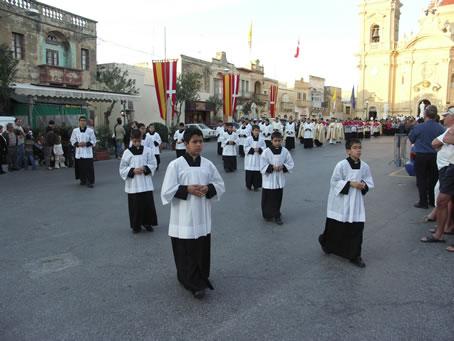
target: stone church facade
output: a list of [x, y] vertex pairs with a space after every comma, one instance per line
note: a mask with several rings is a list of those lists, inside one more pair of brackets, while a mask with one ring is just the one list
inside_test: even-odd
[[419, 116], [423, 107], [429, 104], [436, 105], [440, 111], [454, 104], [454, 0], [435, 0], [421, 15], [419, 22], [419, 32], [405, 36], [399, 41], [399, 31], [400, 9], [402, 5], [401, 0], [362, 0], [359, 5], [360, 27], [360, 50], [356, 55], [358, 59], [359, 78], [356, 108], [356, 116], [368, 119], [395, 116]]

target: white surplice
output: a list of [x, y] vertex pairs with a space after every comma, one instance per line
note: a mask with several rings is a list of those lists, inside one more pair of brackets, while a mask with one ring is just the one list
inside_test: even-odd
[[216, 128], [216, 132], [217, 142], [222, 142], [223, 135], [225, 131], [225, 130], [223, 126], [219, 126]]
[[310, 123], [304, 123], [303, 126], [304, 133], [303, 134], [303, 138], [306, 139], [313, 139], [314, 137], [314, 125], [311, 121]]
[[184, 133], [184, 129], [181, 133], [179, 130], [177, 130], [174, 135], [174, 140], [177, 142], [183, 142], [183, 143], [176, 143], [176, 150], [186, 150], [186, 148], [184, 144]]
[[295, 137], [296, 130], [296, 126], [295, 123], [291, 122], [293, 123], [287, 123], [285, 127], [285, 137]]
[[[222, 155], [225, 156], [236, 156], [237, 154], [237, 144], [239, 143], [239, 139], [237, 133], [233, 132], [230, 134], [227, 132], [223, 134], [222, 147], [223, 148]], [[234, 142], [234, 144], [228, 144], [228, 142]]]
[[[191, 167], [183, 156], [169, 163], [167, 168], [161, 191], [161, 200], [164, 205], [171, 203], [171, 210], [169, 226], [169, 236], [182, 239], [196, 239], [211, 233], [211, 200], [219, 200], [225, 191], [224, 183], [218, 171], [212, 162], [205, 158], [201, 157], [200, 167]], [[216, 190], [216, 196], [210, 199], [189, 194], [186, 200], [179, 199], [174, 197], [180, 186], [197, 185], [207, 185], [212, 184]]]
[[267, 125], [265, 123], [264, 127], [264, 131], [263, 133], [264, 135], [264, 139], [270, 141], [271, 139], [271, 135], [273, 132], [273, 126], [271, 123]]
[[263, 180], [263, 189], [279, 189], [285, 187], [285, 173], [283, 170], [279, 172], [275, 171], [271, 173], [266, 172], [270, 165], [275, 166], [285, 166], [289, 173], [291, 173], [294, 166], [294, 163], [290, 153], [285, 147], [282, 147], [281, 154], [273, 154], [270, 148], [265, 149], [261, 156], [261, 162], [260, 166]]
[[[239, 140], [238, 143], [238, 145], [243, 146], [246, 140], [250, 135], [250, 132], [247, 126], [243, 127], [240, 127], [237, 132]], [[243, 136], [245, 137], [240, 137]]]
[[[150, 191], [154, 190], [152, 178], [157, 167], [157, 162], [152, 149], [147, 147], [143, 147], [143, 152], [139, 155], [135, 155], [128, 149], [124, 151], [119, 168], [120, 175], [125, 182], [125, 192], [131, 194]], [[150, 169], [151, 173], [145, 176], [145, 173], [139, 174], [134, 174], [133, 178], [127, 177], [132, 168], [139, 168], [147, 166]]]
[[154, 150], [155, 151], [153, 151], [155, 155], [160, 155], [160, 145], [162, 144], [162, 140], [159, 134], [155, 131], [153, 134], [153, 136], [151, 133], [147, 133], [147, 137], [150, 136], [151, 140], [151, 144]]
[[72, 132], [70, 142], [74, 146], [78, 143], [82, 142], [86, 143], [90, 142], [91, 146], [80, 147], [76, 147], [75, 159], [87, 158], [88, 159], [93, 158], [93, 148], [96, 144], [96, 137], [94, 133], [93, 129], [87, 127], [83, 133], [79, 128], [74, 128]]
[[244, 147], [245, 156], [244, 165], [245, 170], [254, 171], [260, 171], [261, 154], [254, 151], [254, 154], [249, 154], [251, 149], [255, 150], [256, 148], [260, 148], [263, 152], [266, 148], [266, 146], [264, 138], [259, 136], [257, 141], [251, 136], [246, 139]]
[[360, 161], [360, 169], [352, 169], [348, 160], [343, 160], [338, 162], [332, 174], [330, 190], [328, 198], [327, 211], [327, 217], [338, 221], [351, 223], [356, 222], [365, 222], [365, 211], [363, 197], [361, 190], [355, 188], [350, 186], [348, 194], [341, 194], [341, 192], [346, 185], [348, 181], [364, 182], [368, 186], [369, 190], [375, 187], [369, 167], [365, 162]]

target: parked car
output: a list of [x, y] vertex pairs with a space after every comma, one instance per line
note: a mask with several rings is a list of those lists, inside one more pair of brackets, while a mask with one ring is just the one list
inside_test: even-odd
[[14, 123], [15, 119], [15, 117], [9, 116], [0, 116], [0, 125], [4, 126], [3, 127], [3, 131], [6, 131], [6, 127], [8, 123]]
[[185, 127], [188, 128], [192, 127], [197, 128], [201, 130], [203, 134], [203, 138], [204, 140], [208, 140], [216, 137], [216, 133], [215, 131], [204, 124], [202, 123], [194, 123], [190, 124], [186, 124]]

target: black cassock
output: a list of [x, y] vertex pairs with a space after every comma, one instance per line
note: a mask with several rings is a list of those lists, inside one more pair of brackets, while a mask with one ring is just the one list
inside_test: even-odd
[[237, 170], [237, 157], [235, 156], [223, 156], [224, 170], [230, 172]]
[[81, 158], [79, 159], [75, 159], [75, 176], [76, 180], [80, 180], [83, 184], [89, 183], [87, 184], [94, 184], [95, 180], [93, 158]]
[[130, 221], [130, 225], [131, 229], [136, 230], [140, 230], [142, 226], [157, 226], [158, 222], [156, 212], [153, 195], [153, 191], [146, 191], [148, 192], [143, 192], [128, 194], [128, 204]]
[[262, 194], [261, 205], [263, 217], [266, 219], [272, 219], [281, 217], [280, 209], [282, 201], [283, 195], [283, 188], [277, 189], [268, 189], [262, 188]]
[[327, 217], [324, 233], [319, 236], [319, 241], [325, 252], [334, 254], [347, 259], [351, 260], [361, 256], [361, 247], [363, 239], [364, 222], [344, 223]]
[[295, 148], [295, 137], [287, 137], [285, 141], [286, 143], [285, 147], [289, 150], [291, 150]]

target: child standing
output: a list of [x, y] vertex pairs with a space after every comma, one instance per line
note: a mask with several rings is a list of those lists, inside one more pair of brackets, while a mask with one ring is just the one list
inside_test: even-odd
[[274, 220], [279, 225], [283, 224], [282, 218], [280, 210], [283, 194], [283, 189], [285, 185], [285, 173], [291, 172], [294, 166], [293, 160], [289, 152], [286, 148], [281, 146], [282, 140], [282, 134], [279, 132], [273, 132], [271, 136], [271, 145], [262, 153], [261, 160], [261, 172], [263, 176], [263, 181], [262, 200], [261, 204], [263, 217], [268, 221]]
[[132, 130], [130, 137], [133, 146], [124, 151], [119, 167], [120, 175], [125, 181], [125, 192], [128, 193], [128, 202], [130, 225], [133, 233], [137, 233], [141, 231], [142, 226], [149, 231], [153, 231], [153, 226], [158, 225], [153, 195], [153, 186], [152, 177], [157, 166], [156, 159], [151, 148], [142, 145], [143, 135], [140, 130]]
[[250, 132], [248, 127], [245, 120], [244, 122], [243, 120], [242, 125], [238, 130], [239, 143], [239, 154], [241, 157], [245, 157], [244, 146], [246, 139], [250, 136]]
[[184, 123], [180, 123], [179, 126], [179, 130], [176, 131], [173, 138], [176, 142], [176, 148], [175, 146], [176, 152], [176, 157], [179, 158], [179, 157], [184, 155], [186, 151], [186, 148], [184, 142], [184, 130], [185, 126]]
[[186, 150], [185, 155], [174, 160], [168, 165], [162, 186], [161, 197], [163, 205], [171, 203], [169, 230], [177, 273], [178, 281], [197, 298], [203, 297], [207, 288], [214, 289], [209, 281], [210, 267], [211, 221], [211, 199], [219, 200], [225, 191], [224, 183], [218, 171], [211, 161], [200, 156], [203, 148], [203, 134], [198, 128], [188, 128], [185, 133], [184, 138]]
[[236, 146], [239, 141], [237, 133], [233, 131], [233, 123], [227, 123], [227, 132], [223, 136], [222, 149], [223, 149], [222, 153], [223, 157], [224, 169], [227, 173], [232, 172], [237, 170], [237, 148]]
[[55, 159], [55, 163], [54, 168], [57, 169], [61, 167], [62, 168], [66, 168], [64, 161], [65, 161], [64, 157], [64, 153], [63, 148], [61, 142], [61, 136], [57, 135], [56, 142], [53, 147], [53, 151]]
[[319, 236], [319, 241], [324, 252], [328, 254], [332, 253], [350, 260], [353, 264], [362, 268], [366, 266], [361, 257], [361, 247], [362, 243], [365, 218], [365, 211], [363, 197], [374, 185], [369, 167], [365, 162], [360, 161], [361, 151], [361, 144], [360, 140], [354, 138], [346, 141], [346, 150], [349, 156], [348, 158], [337, 163], [332, 176], [327, 208], [327, 218], [324, 233]]
[[260, 171], [260, 165], [261, 155], [266, 148], [266, 145], [263, 137], [260, 136], [260, 130], [259, 126], [255, 125], [252, 128], [252, 136], [248, 137], [245, 142], [244, 149], [246, 155], [245, 158], [246, 184], [247, 189], [251, 191], [253, 186], [256, 192], [262, 187], [262, 175]]

